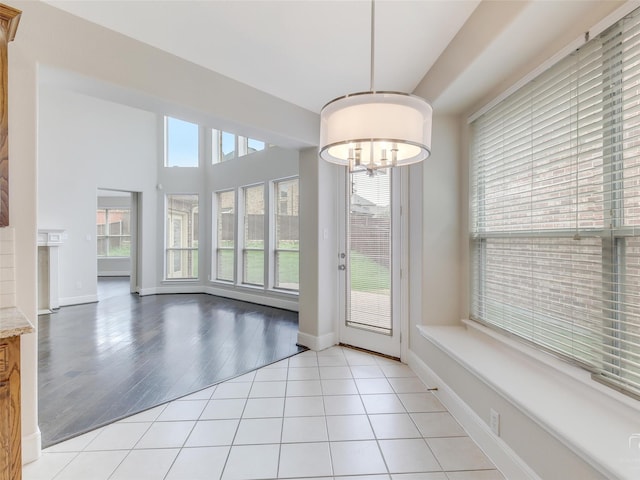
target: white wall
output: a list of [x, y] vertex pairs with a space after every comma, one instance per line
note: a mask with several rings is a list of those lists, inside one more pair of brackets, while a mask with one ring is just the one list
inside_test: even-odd
[[460, 322], [460, 287], [462, 283], [460, 276], [460, 242], [464, 240], [460, 221], [461, 187], [460, 183], [461, 169], [459, 122], [455, 116], [435, 116], [433, 120], [433, 153], [423, 166], [422, 197], [423, 220], [422, 245], [422, 323], [433, 325], [454, 325]]
[[[143, 231], [156, 231], [155, 192], [157, 169], [157, 116], [152, 113], [56, 88], [41, 86], [39, 100], [38, 217], [38, 229], [64, 229], [66, 233], [64, 243], [59, 249], [60, 273], [60, 306], [96, 301], [97, 283], [96, 238], [96, 192], [99, 187], [142, 192], [144, 217]], [[156, 242], [145, 242], [142, 254], [146, 258], [154, 258]], [[151, 273], [143, 268], [142, 285], [153, 280]], [[149, 262], [143, 262], [143, 266], [151, 266]]]
[[99, 257], [97, 260], [97, 273], [98, 277], [108, 277], [129, 276], [131, 273], [131, 261], [129, 257]]

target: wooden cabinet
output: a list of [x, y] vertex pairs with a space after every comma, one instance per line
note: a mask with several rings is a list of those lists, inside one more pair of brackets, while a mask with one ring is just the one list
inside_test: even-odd
[[10, 391], [9, 382], [5, 381], [0, 382], [0, 447], [4, 453], [0, 458], [0, 480], [9, 480], [9, 454], [11, 433], [9, 409], [10, 401]]
[[0, 338], [0, 480], [18, 480], [22, 478], [21, 471], [22, 467], [21, 442], [20, 379], [20, 336], [15, 336], [6, 338]]

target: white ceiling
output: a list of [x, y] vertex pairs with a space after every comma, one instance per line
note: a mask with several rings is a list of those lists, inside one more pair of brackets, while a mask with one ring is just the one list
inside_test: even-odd
[[[319, 112], [324, 103], [347, 93], [369, 90], [371, 3], [367, 0], [221, 0], [198, 1], [46, 0], [54, 6], [195, 63], [314, 112]], [[375, 89], [414, 92], [425, 97], [441, 110], [459, 110], [472, 105], [511, 75], [520, 70], [555, 42], [568, 42], [622, 2], [615, 1], [553, 0], [482, 1], [478, 0], [376, 0]]]

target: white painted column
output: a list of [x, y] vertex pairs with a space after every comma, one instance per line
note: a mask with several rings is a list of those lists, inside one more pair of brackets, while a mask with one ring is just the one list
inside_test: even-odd
[[316, 147], [301, 151], [299, 167], [300, 177], [300, 271], [299, 324], [298, 343], [314, 350], [321, 350], [334, 345], [339, 341], [337, 331], [338, 307], [338, 245], [337, 212], [337, 175], [340, 168], [319, 159]]
[[9, 137], [10, 159], [10, 222], [15, 231], [16, 305], [27, 318], [36, 328], [36, 333], [22, 335], [21, 340], [21, 378], [22, 450], [23, 464], [39, 459], [41, 453], [41, 435], [38, 425], [37, 374], [38, 357], [37, 352], [37, 284], [36, 280], [37, 264], [37, 192], [37, 60], [23, 50], [24, 43], [23, 36], [27, 35], [28, 29], [22, 27], [29, 22], [23, 16], [17, 41], [12, 42], [9, 53], [9, 100], [10, 120]]

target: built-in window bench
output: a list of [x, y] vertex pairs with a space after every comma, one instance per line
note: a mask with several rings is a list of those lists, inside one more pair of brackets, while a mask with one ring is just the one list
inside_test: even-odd
[[[542, 450], [549, 445], [536, 445], [536, 439], [518, 438], [527, 435], [526, 431], [517, 431], [521, 426], [516, 417], [527, 417], [549, 434], [571, 451], [586, 463], [585, 468], [591, 468], [606, 478], [627, 479], [640, 479], [640, 402], [592, 380], [589, 373], [545, 353], [536, 350], [473, 322], [465, 321], [462, 326], [417, 326], [419, 333], [427, 342], [427, 351], [435, 345], [438, 358], [449, 358], [491, 389], [517, 410], [517, 415], [501, 416], [499, 439], [489, 428], [491, 394], [480, 400], [480, 391], [454, 392], [462, 385], [453, 386], [454, 396], [460, 395], [462, 402], [469, 404], [461, 409], [480, 419], [482, 434], [485, 438], [493, 436], [494, 443], [514, 452], [525, 462], [530, 453], [526, 446]], [[440, 379], [445, 384], [449, 383], [442, 373], [447, 369], [441, 368]], [[528, 458], [544, 465], [545, 458]], [[533, 465], [532, 470], [540, 470]]]

